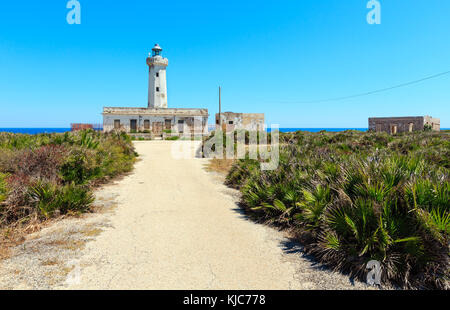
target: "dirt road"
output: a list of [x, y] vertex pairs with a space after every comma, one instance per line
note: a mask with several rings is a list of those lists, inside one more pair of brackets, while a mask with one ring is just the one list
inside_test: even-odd
[[248, 221], [236, 204], [238, 192], [224, 186], [222, 177], [204, 170], [208, 160], [195, 158], [193, 154], [186, 159], [176, 159], [172, 154], [172, 149], [179, 145], [186, 146], [193, 152], [199, 143], [189, 146], [190, 142], [150, 141], [134, 143], [141, 158], [132, 174], [98, 191], [96, 204], [101, 204], [100, 212], [85, 215], [80, 218], [66, 218], [28, 237], [27, 241], [16, 248], [12, 257], [2, 262], [0, 266], [0, 289], [266, 289], [364, 289], [368, 287], [360, 282], [351, 283], [348, 277], [315, 266], [314, 262], [303, 256], [299, 245], [291, 242], [280, 231]]
[[82, 265], [90, 265], [81, 270], [81, 282], [68, 288], [99, 289], [310, 289], [333, 288], [364, 288], [362, 284], [352, 285], [346, 277], [312, 267], [311, 261], [302, 257], [297, 246], [292, 244], [275, 230], [249, 221], [239, 212], [233, 192], [203, 168], [208, 160], [191, 158], [177, 160], [170, 155], [175, 143], [190, 143], [184, 142], [153, 141], [149, 142], [135, 142], [141, 161], [137, 163], [134, 174], [107, 189], [118, 196], [118, 207], [110, 219], [112, 225], [86, 246], [81, 259]]

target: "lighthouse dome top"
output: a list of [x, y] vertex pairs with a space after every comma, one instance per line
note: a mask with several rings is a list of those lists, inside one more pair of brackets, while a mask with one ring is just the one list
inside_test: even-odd
[[155, 44], [155, 46], [151, 49], [153, 50], [157, 50], [162, 51], [162, 48], [158, 45], [160, 44]]
[[156, 45], [152, 48], [152, 54], [153, 58], [155, 56], [160, 56], [162, 51], [162, 49], [158, 44], [154, 44]]

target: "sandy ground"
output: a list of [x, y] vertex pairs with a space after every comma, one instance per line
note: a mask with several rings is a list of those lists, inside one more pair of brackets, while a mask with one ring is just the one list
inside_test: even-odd
[[224, 186], [220, 177], [204, 170], [208, 160], [195, 158], [193, 154], [187, 159], [175, 159], [171, 151], [178, 145], [190, 146], [192, 154], [200, 142], [175, 141], [140, 141], [134, 143], [140, 158], [133, 173], [119, 181], [100, 190], [97, 194], [98, 199], [110, 211], [74, 219], [67, 219], [33, 236], [17, 250], [13, 257], [5, 261], [0, 268], [0, 288], [13, 289], [21, 288], [82, 289], [368, 289], [365, 284], [350, 281], [348, 277], [327, 270], [318, 266], [301, 252], [301, 246], [291, 242], [280, 232], [263, 225], [256, 224], [246, 219], [237, 206], [237, 192]]

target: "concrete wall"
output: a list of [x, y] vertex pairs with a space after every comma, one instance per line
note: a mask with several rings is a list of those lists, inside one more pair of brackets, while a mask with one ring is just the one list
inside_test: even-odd
[[[141, 115], [127, 115], [105, 114], [103, 117], [103, 128], [104, 132], [107, 132], [115, 130], [114, 124], [116, 119], [120, 121], [120, 131], [129, 132], [131, 131], [131, 120], [136, 120], [137, 130], [142, 132], [146, 130], [153, 132], [158, 129], [158, 131], [166, 129], [166, 120], [170, 120], [170, 130], [176, 133], [190, 133], [199, 134], [203, 133], [208, 134], [208, 129], [207, 124], [208, 116], [163, 116]], [[145, 120], [149, 120], [149, 129], [145, 129]], [[183, 120], [183, 124], [179, 124], [179, 120]]]
[[440, 131], [440, 119], [431, 117], [432, 116], [425, 116], [424, 119], [424, 123], [431, 126], [433, 131]]
[[177, 108], [157, 109], [153, 109], [138, 107], [103, 107], [103, 115], [138, 115], [148, 115], [152, 116], [156, 115], [161, 116], [173, 116], [177, 115], [192, 116], [209, 116], [208, 109], [188, 108]]
[[242, 129], [250, 131], [263, 131], [265, 124], [265, 117], [263, 113], [242, 113], [224, 112], [220, 114], [221, 121], [219, 121], [219, 114], [216, 114], [216, 130], [220, 128], [230, 131], [238, 130]]
[[427, 116], [420, 116], [416, 117], [396, 117], [374, 118], [369, 118], [369, 130], [377, 132], [386, 132], [390, 134], [397, 133], [407, 132], [414, 131], [422, 131], [425, 124], [429, 124], [433, 126], [433, 130], [440, 131], [439, 119], [435, 119]]
[[[160, 56], [156, 56], [147, 58], [147, 63], [149, 67], [149, 73], [148, 96], [148, 108], [168, 108], [167, 87], [166, 68], [168, 65], [168, 60]], [[159, 88], [159, 91], [156, 89]]]

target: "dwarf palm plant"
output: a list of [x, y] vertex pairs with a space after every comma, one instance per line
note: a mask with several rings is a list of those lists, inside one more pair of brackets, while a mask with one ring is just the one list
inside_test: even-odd
[[384, 280], [393, 281], [402, 285], [415, 285], [421, 287], [445, 287], [445, 279], [449, 277], [448, 260], [450, 189], [449, 165], [450, 151], [450, 134], [416, 133], [392, 137], [386, 134], [372, 133], [359, 133], [350, 131], [337, 134], [323, 132], [315, 134], [305, 133], [286, 134], [279, 139], [286, 144], [280, 148], [280, 164], [276, 171], [260, 171], [258, 161], [254, 161], [249, 165], [242, 161], [231, 169], [228, 180], [233, 186], [242, 189], [242, 204], [255, 216], [293, 227], [299, 239], [305, 242], [305, 249], [333, 268], [355, 272], [360, 276], [365, 274], [362, 266], [371, 259], [379, 260], [383, 264]]
[[43, 215], [47, 218], [51, 217], [53, 213], [57, 210], [64, 214], [69, 211], [76, 212], [86, 211], [90, 206], [94, 200], [93, 194], [90, 192], [89, 188], [75, 185], [76, 184], [69, 184], [59, 188], [56, 184], [44, 183], [40, 182], [30, 188], [30, 194], [31, 200], [39, 211]]
[[80, 136], [79, 145], [85, 148], [90, 149], [95, 149], [99, 146], [100, 142], [101, 141], [96, 140], [94, 134], [96, 134], [92, 131], [88, 130], [82, 130]]
[[302, 191], [303, 195], [303, 200], [297, 204], [301, 211], [301, 212], [296, 215], [296, 219], [305, 224], [310, 229], [315, 229], [319, 227], [322, 221], [324, 213], [325, 208], [330, 205], [332, 198], [330, 192], [330, 188], [327, 186], [323, 186], [319, 184], [315, 189], [311, 191], [305, 190]]

